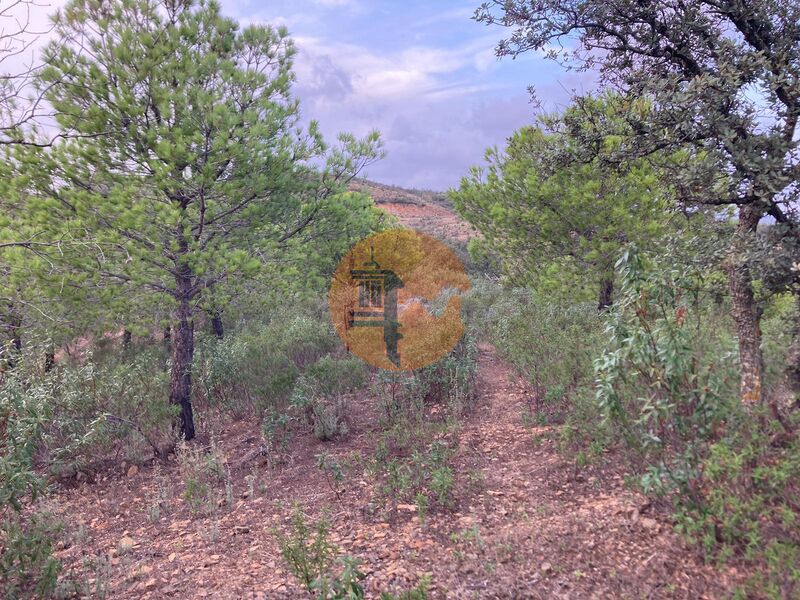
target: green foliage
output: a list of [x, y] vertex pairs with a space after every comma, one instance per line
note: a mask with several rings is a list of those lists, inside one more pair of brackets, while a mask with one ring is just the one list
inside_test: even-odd
[[473, 409], [477, 399], [474, 387], [477, 367], [477, 345], [474, 336], [468, 334], [463, 337], [449, 354], [432, 364], [409, 373], [402, 373], [387, 371], [379, 371], [374, 378], [371, 392], [376, 396], [383, 421], [389, 426], [404, 422], [420, 422], [430, 417], [428, 409], [435, 407], [444, 408], [443, 416], [458, 420]]
[[239, 416], [255, 413], [260, 415], [270, 408], [279, 408], [288, 402], [301, 371], [335, 349], [338, 341], [330, 325], [314, 315], [283, 310], [266, 324], [250, 321], [221, 340], [211, 337], [206, 338], [199, 344], [194, 372], [204, 400], [211, 406], [215, 406]]
[[22, 511], [23, 503], [29, 499], [34, 500], [43, 490], [44, 486], [40, 477], [34, 472], [33, 463], [35, 454], [43, 438], [47, 422], [52, 416], [51, 395], [40, 389], [29, 389], [30, 382], [22, 378], [16, 373], [12, 372], [0, 388], [0, 424], [2, 428], [3, 440], [0, 456], [0, 506], [9, 507], [16, 512]]
[[285, 451], [288, 446], [290, 436], [289, 425], [292, 419], [289, 415], [277, 411], [273, 409], [267, 411], [262, 421], [261, 431], [265, 444], [265, 451], [271, 464], [275, 453]]
[[700, 477], [699, 466], [705, 455], [707, 443], [723, 420], [737, 406], [729, 400], [736, 397], [737, 374], [730, 366], [736, 359], [731, 338], [713, 327], [712, 314], [704, 310], [702, 276], [692, 265], [658, 265], [647, 268], [643, 257], [631, 247], [617, 263], [622, 284], [621, 297], [609, 320], [607, 335], [610, 343], [604, 354], [596, 361], [597, 399], [599, 407], [614, 429], [634, 452], [636, 468], [648, 467], [641, 479], [645, 492], [664, 493], [677, 488], [684, 494], [694, 497], [699, 493]]
[[292, 515], [290, 533], [286, 535], [276, 529], [274, 533], [278, 541], [282, 555], [294, 575], [314, 596], [323, 600], [352, 600], [364, 598], [364, 592], [360, 582], [366, 577], [358, 569], [359, 561], [349, 556], [342, 557], [339, 561], [342, 571], [337, 575], [333, 574], [334, 561], [337, 551], [336, 546], [329, 541], [330, 522], [324, 517], [314, 523], [309, 524], [299, 507], [295, 507]]
[[550, 299], [531, 290], [521, 288], [509, 289], [487, 280], [476, 282], [463, 299], [464, 315], [471, 330], [493, 344], [504, 358], [508, 359], [531, 382], [548, 411], [557, 413], [568, 411], [572, 397], [584, 388], [593, 385], [593, 359], [599, 353], [603, 340], [603, 320], [591, 303], [570, 304]]
[[390, 456], [387, 446], [379, 446], [371, 469], [381, 480], [381, 493], [395, 502], [414, 502], [423, 518], [430, 507], [452, 508], [456, 502], [454, 497], [456, 478], [456, 474], [450, 463], [454, 452], [444, 441], [435, 440], [426, 445], [427, 436], [423, 430], [410, 431], [408, 442], [411, 447], [410, 455]]
[[743, 556], [745, 560], [764, 566], [749, 581], [743, 590], [748, 597], [791, 598], [800, 593], [800, 489], [800, 444], [796, 438], [783, 447], [771, 443], [772, 436], [781, 429], [779, 425], [764, 429], [756, 422], [746, 419], [742, 423], [732, 422], [726, 437], [712, 444], [701, 466], [704, 482], [699, 502], [680, 502], [676, 510], [677, 529], [704, 549], [707, 557], [723, 562], [732, 557]]
[[[145, 350], [135, 356], [85, 356], [81, 362], [65, 360], [49, 373], [43, 374], [34, 369], [16, 368], [0, 387], [0, 410], [13, 412], [9, 422], [26, 430], [13, 447], [15, 455], [37, 453], [55, 474], [70, 474], [110, 454], [126, 453], [128, 459], [136, 461], [148, 458], [164, 449], [171, 439], [175, 409], [163, 402], [168, 383], [162, 366], [162, 357], [157, 351]], [[25, 365], [31, 365], [30, 357], [26, 354]]]
[[4, 597], [10, 600], [46, 598], [50, 596], [56, 588], [61, 564], [52, 555], [55, 536], [61, 529], [59, 524], [55, 523], [49, 515], [37, 512], [24, 519], [16, 512], [5, 515], [0, 527], [0, 588]]
[[347, 425], [348, 399], [356, 390], [363, 386], [365, 379], [365, 370], [362, 360], [352, 357], [338, 359], [328, 355], [310, 366], [297, 381], [290, 400], [291, 404], [304, 412], [308, 421], [313, 427], [315, 436], [321, 440], [329, 440], [347, 433]]
[[408, 395], [415, 400], [410, 403], [419, 406], [438, 404], [445, 407], [450, 417], [458, 419], [471, 411], [476, 401], [475, 382], [477, 367], [477, 343], [472, 336], [467, 335], [463, 337], [448, 355], [436, 362], [413, 372], [413, 376], [408, 386]]
[[[224, 457], [213, 439], [211, 446], [207, 452], [194, 445], [183, 443], [178, 446], [177, 456], [184, 487], [182, 496], [193, 512], [213, 512], [222, 499], [220, 495], [220, 487], [230, 476], [227, 470]], [[230, 504], [231, 498], [227, 498]]]
[[345, 478], [345, 466], [334, 457], [326, 453], [316, 454], [316, 465], [324, 474], [328, 485], [335, 494], [338, 499], [341, 495], [340, 488]]
[[430, 578], [426, 576], [421, 578], [420, 583], [415, 588], [396, 594], [385, 592], [380, 595], [380, 600], [427, 600], [430, 583]]
[[450, 195], [459, 213], [483, 234], [482, 240], [471, 245], [477, 260], [485, 262], [487, 252], [480, 249], [481, 244], [500, 257], [504, 273], [516, 284], [533, 285], [543, 293], [583, 299], [600, 296], [601, 305], [609, 304], [608, 287], [613, 285], [613, 264], [623, 244], [632, 241], [650, 245], [666, 231], [670, 220], [671, 200], [668, 189], [659, 184], [658, 175], [651, 162], [640, 162], [613, 168], [597, 159], [582, 162], [560, 160], [576, 142], [571, 131], [560, 122], [580, 116], [590, 122], [596, 113], [622, 119], [624, 101], [610, 96], [584, 104], [582, 113], [571, 107], [564, 116], [541, 119], [540, 127], [525, 127], [512, 136], [504, 153], [492, 148], [487, 153], [487, 169], [475, 168]]
[[23, 509], [34, 502], [45, 490], [44, 482], [35, 469], [34, 459], [45, 437], [49, 421], [52, 417], [54, 408], [51, 399], [54, 388], [50, 385], [31, 386], [32, 381], [21, 372], [6, 372], [6, 379], [0, 387], [0, 511], [0, 588], [7, 599], [42, 598], [50, 594], [56, 585], [60, 564], [52, 555], [53, 546], [52, 541], [57, 527], [48, 516], [39, 511], [25, 516]]

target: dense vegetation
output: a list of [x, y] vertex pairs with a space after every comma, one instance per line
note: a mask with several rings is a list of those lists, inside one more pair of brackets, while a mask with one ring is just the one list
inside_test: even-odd
[[[376, 514], [384, 500], [413, 511], [422, 523], [429, 513], [455, 511], [458, 492], [480, 486], [480, 474], [455, 469], [456, 433], [481, 402], [476, 384], [478, 342], [490, 342], [531, 384], [536, 396], [522, 422], [556, 428], [562, 453], [581, 466], [621, 460], [630, 483], [670, 516], [676, 530], [716, 565], [735, 560], [750, 572], [739, 597], [795, 598], [800, 592], [800, 282], [797, 129], [800, 107], [800, 8], [795, 2], [641, 2], [630, 0], [491, 1], [478, 10], [478, 20], [510, 26], [512, 35], [497, 48], [500, 56], [540, 49], [602, 72], [604, 89], [517, 132], [449, 193], [448, 201], [479, 233], [462, 254], [474, 284], [461, 305], [468, 332], [448, 357], [411, 373], [370, 369], [341, 347], [322, 300], [336, 263], [357, 240], [398, 223], [347, 184], [383, 152], [377, 132], [359, 140], [345, 133], [330, 147], [312, 124], [302, 129], [292, 89], [294, 47], [285, 30], [263, 25], [239, 26], [210, 1], [72, 0], [59, 15], [40, 67], [18, 80], [4, 79], [1, 110], [0, 265], [2, 344], [0, 395], [0, 585], [6, 598], [102, 596], [100, 580], [63, 575], [53, 552], [62, 527], [41, 502], [53, 488], [123, 464], [179, 464], [179, 491], [154, 500], [148, 516], [155, 520], [179, 501], [200, 516], [233, 506], [231, 467], [220, 458], [214, 437], [221, 424], [242, 420], [258, 424], [259, 457], [271, 472], [292, 459], [287, 450], [291, 436], [332, 443], [345, 438], [365, 398], [375, 407], [377, 440], [373, 455], [345, 460], [322, 451], [314, 459], [334, 497], [340, 498], [355, 467], [379, 489]], [[357, 556], [341, 556], [324, 518], [311, 522], [296, 505], [273, 535], [289, 571], [316, 598], [363, 598], [365, 577]], [[427, 598], [431, 581], [420, 575], [417, 587], [386, 598]], [[40, 130], [33, 124], [39, 101], [51, 107], [56, 121]], [[575, 51], [569, 57], [551, 49], [564, 38]], [[259, 477], [252, 471], [247, 497], [255, 495]]]

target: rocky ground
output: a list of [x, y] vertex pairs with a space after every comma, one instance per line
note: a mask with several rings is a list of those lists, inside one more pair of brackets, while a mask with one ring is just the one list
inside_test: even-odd
[[[479, 357], [479, 406], [450, 433], [458, 481], [453, 509], [431, 510], [422, 520], [415, 507], [383, 497], [364, 466], [372, 455], [381, 429], [369, 398], [361, 399], [347, 439], [322, 444], [306, 431], [296, 431], [279, 464], [269, 464], [257, 453], [260, 437], [254, 423], [234, 422], [215, 434], [215, 452], [222, 456], [230, 475], [217, 507], [196, 511], [182, 496], [186, 471], [174, 457], [165, 464], [126, 465], [59, 491], [50, 506], [69, 526], [58, 552], [69, 576], [83, 582], [85, 591], [110, 598], [302, 598], [308, 595], [289, 572], [280, 555], [273, 531], [287, 529], [293, 502], [312, 520], [327, 512], [332, 524], [331, 538], [342, 552], [361, 559], [368, 597], [378, 597], [379, 591], [409, 589], [428, 573], [434, 598], [720, 598], [738, 579], [735, 570], [718, 571], [706, 565], [672, 533], [666, 515], [656, 513], [641, 496], [627, 489], [611, 457], [581, 470], [559, 453], [556, 427], [533, 427], [523, 424], [524, 407], [531, 402], [531, 392], [490, 346], [482, 345]], [[324, 452], [350, 465], [341, 484], [330, 486], [314, 457]]]

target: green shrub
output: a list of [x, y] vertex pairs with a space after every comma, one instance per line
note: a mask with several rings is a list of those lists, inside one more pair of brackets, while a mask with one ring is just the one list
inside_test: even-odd
[[700, 469], [703, 474], [703, 488], [698, 502], [679, 502], [676, 509], [677, 529], [703, 548], [707, 557], [722, 561], [734, 556], [740, 556], [754, 564], [760, 564], [759, 572], [745, 586], [746, 597], [793, 598], [800, 595], [800, 441], [795, 438], [785, 446], [771, 443], [780, 426], [764, 429], [757, 419], [744, 419], [740, 422], [732, 422], [725, 438], [711, 445]]
[[238, 416], [255, 413], [259, 416], [270, 408], [280, 407], [288, 401], [297, 380], [303, 370], [334, 350], [339, 345], [331, 325], [315, 316], [301, 315], [286, 316], [266, 324], [250, 323], [240, 331], [234, 331], [221, 341], [209, 336], [199, 342], [193, 367], [201, 400]]
[[430, 507], [451, 508], [455, 505], [455, 491], [456, 475], [450, 463], [454, 452], [445, 442], [438, 439], [426, 446], [425, 441], [428, 437], [424, 431], [418, 430], [416, 434], [412, 434], [414, 448], [409, 455], [390, 456], [385, 445], [379, 446], [372, 467], [373, 473], [379, 477], [382, 482], [380, 488], [381, 493], [395, 502], [413, 502], [417, 505], [420, 515], [424, 516]]
[[289, 535], [285, 535], [277, 529], [274, 533], [278, 541], [282, 555], [293, 575], [315, 596], [324, 600], [364, 599], [364, 593], [361, 582], [366, 576], [358, 570], [359, 560], [346, 556], [339, 559], [341, 570], [338, 575], [333, 572], [337, 548], [329, 539], [330, 524], [325, 517], [309, 525], [299, 507], [295, 507], [292, 516]]
[[599, 407], [609, 423], [630, 449], [634, 468], [642, 474], [641, 483], [646, 493], [665, 494], [677, 489], [682, 495], [697, 499], [702, 482], [699, 468], [715, 430], [737, 405], [729, 399], [737, 397], [737, 372], [729, 366], [735, 362], [734, 341], [728, 336], [719, 337], [720, 330], [703, 306], [701, 274], [690, 266], [655, 265], [647, 268], [643, 257], [630, 248], [617, 264], [621, 284], [620, 296], [609, 318], [607, 351], [595, 362], [597, 383], [596, 394]]
[[34, 458], [43, 441], [48, 421], [52, 418], [53, 381], [49, 381], [44, 385], [36, 386], [21, 372], [10, 372], [0, 390], [0, 480], [0, 587], [6, 599], [47, 597], [54, 590], [61, 564], [52, 556], [52, 540], [59, 527], [46, 515], [37, 511], [26, 517], [23, 512], [25, 506], [34, 502], [45, 490], [44, 482], [34, 469]]
[[532, 290], [520, 288], [505, 288], [492, 281], [478, 281], [464, 297], [463, 302], [465, 319], [475, 335], [492, 343], [501, 355], [512, 363], [534, 386], [538, 399], [546, 399], [551, 412], [568, 412], [573, 392], [584, 386], [590, 386], [593, 380], [593, 361], [602, 348], [603, 338], [603, 322], [594, 303], [568, 304], [541, 297]]
[[297, 380], [290, 399], [292, 406], [303, 411], [307, 420], [313, 427], [315, 436], [321, 440], [328, 440], [347, 434], [348, 404], [349, 397], [364, 384], [366, 373], [362, 360], [352, 357], [339, 359], [328, 355], [310, 366]]
[[468, 335], [461, 339], [454, 349], [446, 356], [433, 364], [414, 371], [409, 386], [408, 393], [411, 399], [408, 405], [420, 407], [429, 404], [440, 404], [445, 406], [449, 415], [457, 420], [473, 408], [476, 400], [475, 387], [475, 380], [477, 369], [477, 344], [472, 336]]
[[421, 422], [429, 417], [425, 410], [434, 404], [445, 408], [444, 415], [456, 419], [471, 411], [476, 401], [475, 384], [477, 369], [477, 344], [473, 336], [465, 335], [450, 353], [435, 363], [409, 373], [403, 372], [379, 371], [374, 379], [371, 392], [376, 397], [378, 406], [384, 425], [395, 425], [402, 422]]
[[25, 519], [13, 511], [5, 517], [0, 526], [0, 586], [4, 598], [11, 600], [27, 598], [40, 598], [49, 597], [56, 588], [61, 565], [52, 555], [54, 538], [61, 530], [60, 524], [54, 522], [50, 516], [42, 513], [35, 513]]
[[162, 369], [158, 352], [148, 350], [131, 357], [114, 356], [104, 363], [88, 362], [56, 371], [58, 390], [56, 418], [50, 425], [48, 437], [50, 450], [59, 461], [70, 460], [74, 463], [86, 463], [107, 453], [125, 451], [128, 459], [137, 462], [162, 453], [164, 448], [171, 445], [177, 407], [168, 404], [169, 384], [167, 373]]
[[181, 443], [176, 451], [184, 486], [182, 496], [193, 512], [212, 512], [217, 506], [220, 499], [219, 489], [229, 476], [225, 463], [224, 457], [212, 438], [211, 448], [206, 452], [193, 444]]
[[420, 583], [415, 588], [396, 594], [385, 592], [380, 595], [380, 600], [427, 600], [430, 583], [430, 578], [426, 576], [421, 578]]
[[288, 447], [290, 436], [289, 424], [292, 420], [292, 417], [273, 408], [269, 408], [266, 412], [262, 421], [261, 430], [262, 436], [264, 440], [264, 447], [263, 449], [270, 467], [272, 468], [275, 457], [281, 453], [286, 451]]

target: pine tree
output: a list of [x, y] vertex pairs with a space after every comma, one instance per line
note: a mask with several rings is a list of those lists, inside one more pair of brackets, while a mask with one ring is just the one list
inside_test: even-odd
[[146, 294], [149, 302], [167, 303], [171, 312], [171, 403], [180, 407], [180, 433], [188, 440], [194, 436], [191, 396], [194, 322], [198, 309], [229, 281], [251, 276], [260, 268], [262, 257], [297, 237], [334, 205], [344, 183], [379, 154], [377, 133], [361, 141], [343, 135], [341, 147], [328, 151], [313, 121], [306, 132], [298, 127], [298, 105], [291, 95], [293, 45], [285, 29], [256, 25], [240, 29], [236, 22], [222, 16], [216, 2], [185, 0], [73, 0], [56, 18], [56, 37], [43, 56], [47, 65], [40, 78], [61, 128], [76, 136], [37, 155], [49, 180], [28, 201], [38, 212], [84, 232], [97, 250], [71, 259], [71, 271], [89, 273], [94, 287], [120, 303], [132, 294]]

